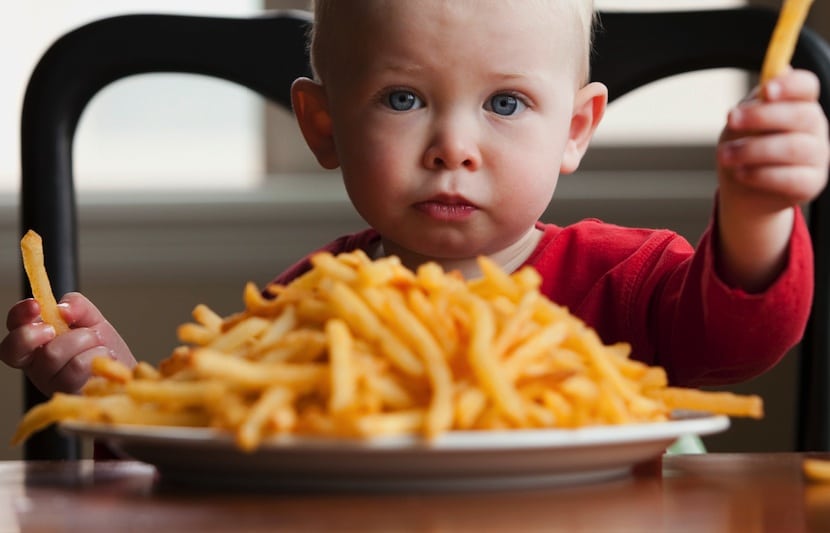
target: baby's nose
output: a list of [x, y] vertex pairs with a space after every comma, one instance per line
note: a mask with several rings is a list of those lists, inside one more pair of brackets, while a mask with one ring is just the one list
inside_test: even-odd
[[469, 131], [465, 132], [458, 128], [445, 128], [436, 134], [424, 153], [424, 166], [429, 169], [436, 170], [444, 169], [455, 170], [462, 168], [469, 170], [475, 170], [480, 167], [482, 158], [476, 135]]

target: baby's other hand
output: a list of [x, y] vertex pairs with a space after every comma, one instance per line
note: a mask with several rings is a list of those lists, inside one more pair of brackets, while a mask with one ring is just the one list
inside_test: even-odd
[[721, 201], [741, 203], [742, 210], [750, 209], [758, 213], [776, 211], [810, 201], [819, 195], [827, 183], [830, 160], [830, 142], [828, 138], [828, 122], [818, 102], [820, 83], [814, 73], [803, 70], [790, 70], [753, 91], [747, 98], [731, 110], [717, 150], [718, 170]]
[[136, 362], [126, 344], [114, 328], [88, 299], [79, 293], [69, 293], [62, 298], [58, 307], [64, 320], [70, 325], [70, 331], [56, 337], [53, 327], [40, 320], [40, 307], [34, 299], [25, 299], [15, 304], [9, 311], [7, 317], [8, 334], [0, 343], [0, 360], [11, 367], [21, 369], [37, 388], [47, 396], [51, 396], [54, 392], [78, 393], [91, 375], [90, 364], [96, 356], [109, 356], [132, 367]]

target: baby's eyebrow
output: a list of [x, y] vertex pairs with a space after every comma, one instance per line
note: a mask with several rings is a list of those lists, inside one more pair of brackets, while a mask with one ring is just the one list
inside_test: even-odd
[[538, 77], [531, 74], [511, 73], [498, 72], [492, 77], [502, 81], [512, 82], [510, 81], [518, 81], [532, 79]]
[[517, 79], [522, 78], [533, 77], [537, 74], [529, 71], [525, 72], [521, 71], [516, 71], [514, 72], [495, 72], [493, 76], [499, 77], [505, 79]]
[[544, 83], [545, 77], [538, 72], [532, 71], [511, 71], [509, 72], [494, 72], [489, 75], [491, 79], [499, 83], [509, 84], [520, 83], [525, 84], [530, 83], [535, 85]]
[[378, 71], [397, 73], [400, 74], [417, 74], [424, 71], [425, 67], [419, 64], [410, 62], [405, 63], [389, 62], [384, 62], [377, 66]]

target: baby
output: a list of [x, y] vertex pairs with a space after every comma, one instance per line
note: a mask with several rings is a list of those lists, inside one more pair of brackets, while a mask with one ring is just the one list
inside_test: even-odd
[[[476, 256], [487, 255], [508, 271], [530, 264], [543, 276], [542, 292], [596, 328], [605, 342], [628, 341], [635, 359], [664, 366], [674, 385], [704, 385], [745, 380], [769, 369], [801, 338], [812, 298], [812, 248], [799, 205], [816, 197], [826, 184], [830, 152], [827, 121], [818, 104], [819, 83], [813, 73], [792, 70], [753, 91], [730, 112], [717, 149], [718, 187], [712, 221], [695, 249], [672, 231], [617, 227], [593, 219], [562, 227], [538, 221], [553, 196], [559, 175], [575, 172], [603, 115], [608, 98], [605, 86], [588, 80], [593, 10], [591, 0], [317, 0], [311, 47], [315, 79], [297, 79], [292, 88], [294, 111], [306, 142], [324, 168], [340, 170], [352, 203], [371, 228], [339, 239], [321, 249], [337, 253], [360, 248], [374, 257], [396, 254], [411, 269], [429, 260], [471, 276], [477, 275]], [[73, 329], [60, 337], [39, 320], [39, 308], [32, 299], [16, 303], [7, 315], [8, 334], [0, 346], [0, 360], [24, 372], [42, 392], [78, 391], [88, 378], [91, 358], [104, 354], [133, 365], [135, 361], [126, 344], [90, 301], [76, 292], [62, 298], [62, 314]], [[274, 280], [284, 284], [311, 267], [307, 257]]]

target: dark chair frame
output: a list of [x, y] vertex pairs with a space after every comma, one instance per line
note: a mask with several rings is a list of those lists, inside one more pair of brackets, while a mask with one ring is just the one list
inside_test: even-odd
[[[193, 73], [220, 78], [249, 88], [269, 100], [290, 108], [289, 87], [295, 77], [309, 75], [305, 37], [310, 21], [307, 12], [279, 11], [252, 18], [229, 18], [174, 15], [126, 15], [93, 22], [64, 35], [44, 54], [33, 73], [24, 98], [21, 133], [22, 169], [21, 208], [21, 234], [31, 228], [43, 235], [47, 267], [56, 295], [79, 289], [76, 210], [72, 158], [73, 139], [79, 118], [92, 97], [111, 82], [136, 74], [155, 72]], [[778, 13], [760, 7], [721, 10], [647, 13], [602, 12], [592, 60], [592, 77], [607, 84], [612, 100], [638, 87], [667, 76], [696, 70], [731, 67], [757, 73]], [[798, 450], [830, 450], [830, 314], [830, 246], [830, 192], [826, 191], [809, 207], [809, 224], [815, 250], [816, 293], [810, 322], [801, 346], [797, 438]], [[814, 31], [803, 30], [792, 64], [815, 72], [824, 80], [830, 80], [830, 47]], [[79, 443], [52, 430], [39, 433], [27, 442], [24, 454], [27, 459], [78, 458]], [[26, 379], [24, 404], [27, 409], [45, 398]], [[823, 83], [820, 101], [826, 114], [830, 108], [830, 81]], [[24, 277], [24, 297], [32, 294]]]

